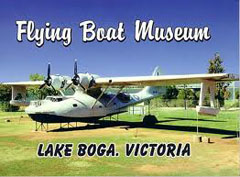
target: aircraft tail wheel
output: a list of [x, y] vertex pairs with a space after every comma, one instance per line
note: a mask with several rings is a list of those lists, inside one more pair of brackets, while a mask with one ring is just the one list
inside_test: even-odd
[[151, 115], [147, 115], [145, 116], [144, 116], [143, 120], [143, 124], [146, 125], [153, 125], [157, 123], [158, 121], [156, 117], [157, 116]]

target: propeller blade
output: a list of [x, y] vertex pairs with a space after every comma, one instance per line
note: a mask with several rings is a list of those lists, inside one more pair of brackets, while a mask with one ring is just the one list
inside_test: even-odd
[[75, 59], [74, 68], [74, 75], [77, 75], [78, 74], [77, 67], [77, 59]]
[[51, 65], [49, 62], [48, 64], [47, 77], [48, 78], [50, 78], [51, 68], [50, 64]]
[[95, 85], [95, 81], [93, 76], [90, 77], [93, 79], [90, 80], [88, 88], [90, 88]]
[[64, 87], [67, 82], [65, 79], [64, 81], [62, 81], [60, 89], [61, 88], [62, 89], [63, 87], [64, 89]]
[[77, 59], [75, 59], [74, 66], [74, 75], [72, 79], [72, 83], [67, 86], [65, 90], [67, 90], [72, 84], [76, 86], [80, 86], [84, 91], [86, 90], [84, 86], [83, 88], [83, 86], [80, 82], [80, 78], [78, 74], [77, 67]]
[[56, 95], [56, 93], [57, 93], [55, 88], [54, 88], [52, 84], [51, 87], [54, 91]]
[[40, 85], [39, 89], [43, 89], [41, 88], [45, 87], [46, 84], [45, 83], [41, 85]]
[[83, 86], [80, 82], [79, 84], [84, 91], [86, 90], [84, 86], [83, 88]]

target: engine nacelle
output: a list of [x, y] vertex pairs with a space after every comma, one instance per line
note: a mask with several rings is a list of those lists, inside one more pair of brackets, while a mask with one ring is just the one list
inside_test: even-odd
[[89, 87], [93, 86], [93, 83], [95, 79], [99, 77], [98, 75], [86, 73], [79, 73], [78, 75], [80, 78], [80, 84], [86, 89], [91, 88]]
[[55, 75], [51, 75], [52, 82], [52, 86], [56, 89], [54, 90], [60, 90], [66, 88], [69, 82], [71, 82], [71, 77], [67, 76]]

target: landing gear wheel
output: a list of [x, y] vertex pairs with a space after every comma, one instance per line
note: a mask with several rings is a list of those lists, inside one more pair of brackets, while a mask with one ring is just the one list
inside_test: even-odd
[[157, 116], [151, 115], [148, 115], [144, 116], [143, 120], [143, 124], [147, 126], [148, 125], [153, 125], [157, 123], [158, 121], [156, 117]]

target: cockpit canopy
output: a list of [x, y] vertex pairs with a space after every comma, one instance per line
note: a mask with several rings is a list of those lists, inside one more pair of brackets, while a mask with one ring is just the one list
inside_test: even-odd
[[60, 102], [67, 99], [66, 97], [58, 96], [48, 96], [44, 99], [47, 100], [49, 100], [53, 102]]

